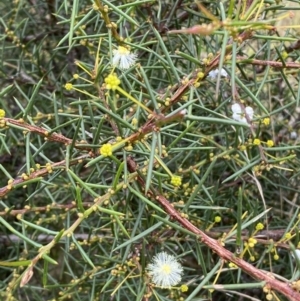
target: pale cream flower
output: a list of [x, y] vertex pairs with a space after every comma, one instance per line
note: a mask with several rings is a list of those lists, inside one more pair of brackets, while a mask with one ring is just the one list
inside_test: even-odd
[[292, 252], [292, 256], [298, 258], [296, 259], [300, 260], [300, 250], [299, 249], [295, 249], [295, 253], [293, 254]]
[[290, 138], [294, 140], [297, 139], [298, 134], [297, 133], [296, 131], [292, 131], [290, 134]]
[[237, 121], [244, 122], [242, 123], [247, 123], [247, 120], [245, 116], [246, 113], [250, 121], [253, 119], [254, 112], [252, 107], [246, 106], [244, 112], [243, 111], [240, 105], [241, 104], [236, 103], [231, 106], [231, 108], [233, 113], [232, 118]]
[[[213, 79], [217, 78], [219, 71], [219, 69], [215, 69], [215, 70], [210, 71], [208, 75], [208, 78], [209, 76], [212, 80]], [[227, 77], [228, 75], [228, 74], [225, 69], [222, 68], [220, 72], [221, 76]]]
[[130, 52], [126, 47], [120, 46], [119, 45], [118, 49], [113, 50], [113, 57], [112, 62], [114, 66], [117, 66], [122, 69], [127, 69], [134, 64], [137, 58], [137, 55]]
[[183, 272], [183, 269], [180, 263], [176, 259], [173, 255], [170, 255], [165, 252], [161, 252], [154, 256], [152, 263], [147, 266], [148, 272], [151, 277], [154, 284], [162, 288], [170, 288], [173, 286], [178, 284], [181, 280], [181, 276]]

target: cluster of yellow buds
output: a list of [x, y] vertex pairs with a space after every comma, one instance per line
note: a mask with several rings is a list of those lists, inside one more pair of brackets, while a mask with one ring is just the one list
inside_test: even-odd
[[175, 186], [176, 187], [177, 187], [181, 186], [182, 182], [182, 180], [180, 176], [173, 175], [171, 178], [171, 184]]
[[53, 171], [51, 164], [52, 163], [46, 163], [46, 168], [48, 172], [48, 173], [52, 173]]
[[108, 143], [106, 144], [104, 144], [100, 149], [100, 154], [104, 156], [105, 157], [111, 156], [112, 154], [112, 145]]

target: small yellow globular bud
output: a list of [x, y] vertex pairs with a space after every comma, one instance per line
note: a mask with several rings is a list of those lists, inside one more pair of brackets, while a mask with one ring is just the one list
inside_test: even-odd
[[257, 165], [253, 167], [253, 171], [255, 172], [259, 172], [260, 171], [260, 167], [261, 166]]
[[181, 177], [179, 176], [175, 176], [177, 175], [171, 177], [171, 184], [175, 186], [175, 187], [179, 187], [182, 183]]
[[133, 118], [131, 122], [132, 125], [136, 126], [138, 123], [138, 119], [137, 118]]
[[258, 223], [256, 226], [256, 230], [259, 231], [264, 229], [264, 225], [262, 223]]
[[217, 223], [220, 223], [221, 221], [221, 217], [220, 216], [216, 216], [214, 220], [216, 224]]
[[208, 53], [208, 56], [206, 56], [210, 59], [211, 59], [215, 56], [214, 55], [213, 53]]
[[111, 24], [113, 28], [117, 28], [117, 24], [115, 22], [111, 22]]
[[104, 156], [105, 157], [111, 156], [112, 154], [112, 148], [111, 144], [104, 144], [100, 149], [100, 154]]
[[0, 127], [2, 128], [6, 126], [5, 120], [1, 121], [0, 119]]
[[74, 74], [73, 77], [74, 79], [78, 79], [79, 77], [79, 75], [78, 74]]
[[93, 3], [92, 7], [94, 8], [92, 9], [98, 11], [99, 9], [99, 8], [96, 3]]
[[184, 85], [188, 83], [189, 81], [189, 79], [187, 78], [185, 78], [181, 80], [181, 83]]
[[285, 238], [288, 240], [291, 239], [292, 235], [292, 234], [288, 232], [288, 233], [285, 234]]
[[266, 299], [269, 301], [271, 301], [273, 299], [273, 295], [270, 293], [266, 295]]
[[282, 56], [283, 59], [285, 59], [290, 55], [285, 51], [283, 51]]
[[[88, 42], [86, 39], [83, 39], [78, 42], [83, 46], [86, 46]], [[79, 33], [80, 32], [76, 33], [79, 34]]]
[[104, 8], [104, 12], [106, 12], [106, 14], [109, 10], [109, 7], [106, 5], [104, 5], [103, 8]]
[[269, 290], [270, 290], [268, 286], [264, 286], [263, 288], [263, 292], [267, 294], [268, 292], [269, 294]]
[[253, 238], [250, 238], [249, 237], [248, 242], [249, 247], [253, 248], [257, 242], [257, 240]]
[[274, 256], [274, 260], [277, 260], [275, 261], [279, 260], [279, 258], [278, 254], [275, 254]]
[[237, 265], [231, 262], [229, 264], [230, 269], [231, 268], [237, 268]]
[[268, 140], [266, 143], [268, 147], [273, 147], [274, 146], [274, 142], [272, 140]]
[[257, 138], [253, 140], [253, 144], [256, 145], [260, 145], [261, 143], [260, 139]]
[[64, 87], [65, 87], [65, 89], [69, 91], [73, 89], [73, 85], [70, 83], [66, 83]]
[[24, 173], [22, 175], [23, 180], [28, 180], [29, 177]]
[[4, 118], [5, 116], [5, 111], [2, 109], [0, 109], [0, 118]]
[[181, 292], [187, 292], [188, 290], [188, 286], [184, 284], [183, 285], [182, 284], [180, 288]]
[[239, 147], [240, 151], [245, 151], [246, 150], [246, 146], [244, 145], [240, 145]]
[[268, 118], [264, 118], [262, 122], [263, 122], [264, 125], [268, 126], [270, 123], [270, 118], [266, 117]]
[[204, 76], [205, 74], [203, 72], [199, 72], [198, 74], [197, 72], [197, 77], [200, 81]]

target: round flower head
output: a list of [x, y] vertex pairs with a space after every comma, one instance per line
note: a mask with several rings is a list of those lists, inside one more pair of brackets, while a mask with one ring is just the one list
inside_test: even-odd
[[[212, 79], [216, 79], [219, 73], [219, 69], [215, 69], [215, 70], [210, 71], [208, 75], [208, 77], [210, 77]], [[220, 72], [221, 76], [227, 77], [228, 75], [225, 69], [222, 68]]]
[[114, 54], [112, 61], [113, 65], [115, 66], [120, 65], [118, 66], [122, 69], [127, 69], [135, 63], [137, 56], [134, 54], [130, 53], [130, 51], [126, 48], [122, 46], [119, 46], [117, 50], [113, 50], [113, 54]]
[[104, 82], [105, 80], [106, 85], [106, 89], [111, 90], [109, 89], [113, 90], [116, 90], [120, 84], [121, 82], [115, 74], [110, 74], [105, 78]]
[[175, 176], [174, 174], [171, 178], [171, 184], [172, 184], [176, 187], [182, 186], [181, 185], [182, 181], [180, 176]]
[[295, 249], [294, 255], [293, 253], [292, 256], [298, 258], [296, 259], [300, 260], [300, 250], [299, 249]]
[[165, 252], [158, 253], [152, 260], [152, 263], [147, 266], [147, 268], [154, 284], [162, 288], [170, 288], [170, 287], [178, 284], [181, 280], [181, 276], [183, 272], [183, 269], [181, 265], [174, 256], [170, 255]]
[[298, 136], [296, 131], [292, 131], [290, 134], [290, 138], [293, 139], [297, 139], [297, 135]]
[[[236, 103], [234, 104], [233, 104], [231, 108], [233, 113], [232, 118], [237, 121], [244, 122], [242, 123], [247, 123], [247, 120], [244, 115], [245, 115], [241, 108], [240, 104]], [[248, 106], [246, 107], [245, 108], [245, 112], [247, 115], [250, 121], [253, 119], [254, 112], [252, 108]]]
[[6, 117], [5, 116], [5, 111], [2, 109], [0, 109], [0, 118]]

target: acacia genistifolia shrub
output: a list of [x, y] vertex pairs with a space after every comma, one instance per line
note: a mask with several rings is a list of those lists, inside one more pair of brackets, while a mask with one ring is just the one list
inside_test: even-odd
[[298, 225], [300, 221], [299, 202], [299, 69], [298, 1], [207, 1], [203, 2], [179, 1], [83, 1], [4, 1], [0, 3], [1, 19], [0, 140], [0, 300], [19, 300], [118, 300], [300, 300], [299, 264], [300, 250]]

